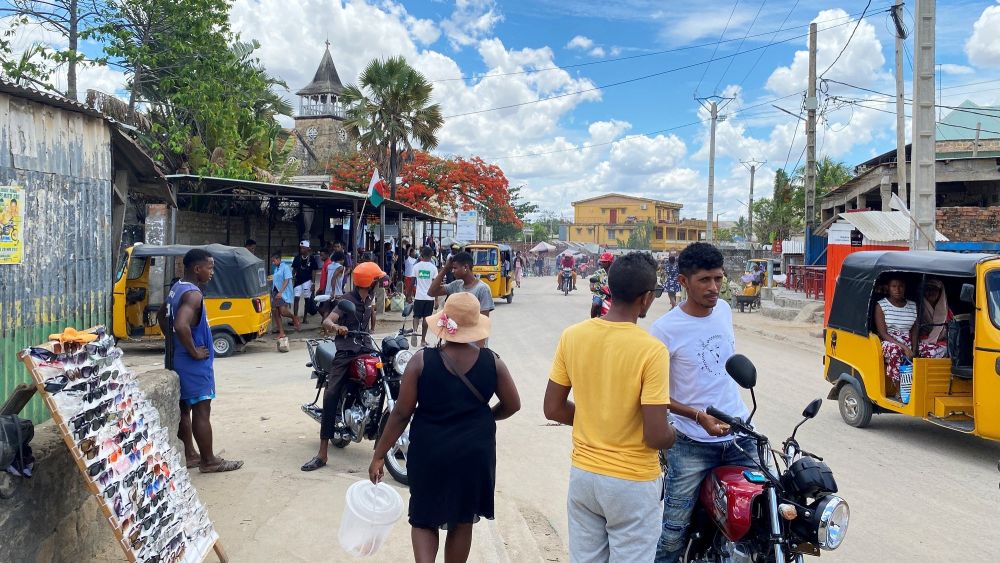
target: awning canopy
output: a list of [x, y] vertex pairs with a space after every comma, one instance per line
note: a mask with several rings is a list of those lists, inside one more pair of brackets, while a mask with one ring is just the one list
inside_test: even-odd
[[538, 244], [531, 248], [530, 252], [548, 252], [556, 250], [556, 247], [543, 241], [538, 243]]
[[[848, 222], [862, 233], [868, 240], [878, 242], [909, 241], [912, 223], [905, 213], [901, 211], [864, 211], [858, 212], [840, 213], [840, 218]], [[936, 231], [936, 241], [948, 241], [947, 237]]]
[[[294, 201], [300, 201], [341, 210], [347, 212], [365, 207], [365, 216], [377, 216], [380, 210], [372, 205], [362, 206], [367, 197], [364, 193], [341, 191], [310, 187], [226, 178], [179, 174], [165, 177], [173, 186], [177, 196], [226, 197], [234, 197], [233, 190], [241, 190], [258, 196], [262, 199], [273, 197]], [[447, 222], [447, 220], [415, 209], [406, 205], [387, 198], [383, 203], [386, 207], [387, 215], [392, 216], [402, 213], [405, 220]]]

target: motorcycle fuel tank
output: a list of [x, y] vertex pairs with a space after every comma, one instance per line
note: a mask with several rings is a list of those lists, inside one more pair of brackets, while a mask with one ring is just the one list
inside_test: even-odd
[[376, 384], [378, 380], [379, 370], [383, 365], [377, 355], [361, 355], [354, 359], [349, 371], [350, 377], [361, 384], [365, 388], [369, 388]]
[[700, 500], [703, 506], [728, 539], [735, 542], [743, 538], [751, 528], [753, 500], [763, 492], [763, 485], [749, 482], [743, 474], [748, 468], [739, 466], [723, 466], [713, 470], [703, 482], [700, 494]]

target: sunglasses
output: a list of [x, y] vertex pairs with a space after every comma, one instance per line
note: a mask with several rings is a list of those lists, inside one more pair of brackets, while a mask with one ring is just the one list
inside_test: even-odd
[[79, 447], [84, 457], [88, 460], [93, 460], [98, 455], [100, 448], [93, 438], [86, 438], [79, 442]]
[[659, 298], [663, 295], [664, 290], [663, 286], [659, 286], [655, 288], [650, 290], [649, 291], [653, 293], [655, 298]]
[[106, 459], [102, 459], [87, 468], [88, 474], [92, 477], [98, 477], [108, 466], [108, 462]]
[[132, 510], [133, 506], [132, 502], [127, 502], [123, 501], [120, 495], [114, 498], [114, 510], [117, 517], [121, 519]]
[[111, 482], [114, 476], [113, 470], [109, 468], [106, 472], [103, 473], [95, 479], [102, 487], [108, 486]]

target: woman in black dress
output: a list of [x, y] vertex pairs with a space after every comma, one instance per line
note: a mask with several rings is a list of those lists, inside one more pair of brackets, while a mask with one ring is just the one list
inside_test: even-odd
[[[441, 341], [437, 348], [424, 348], [411, 359], [402, 378], [399, 397], [375, 450], [368, 474], [374, 484], [383, 478], [384, 456], [400, 436], [411, 416], [407, 468], [410, 490], [409, 518], [415, 562], [434, 562], [438, 550], [440, 529], [446, 529], [445, 562], [450, 563], [466, 562], [471, 548], [473, 524], [483, 518], [494, 519], [495, 457], [495, 421], [508, 418], [520, 409], [519, 395], [506, 365], [491, 351], [473, 344], [489, 337], [490, 319], [480, 313], [480, 302], [470, 292], [451, 295], [441, 312], [428, 318], [428, 325], [436, 330]], [[500, 401], [491, 408], [488, 402], [495, 394]]]

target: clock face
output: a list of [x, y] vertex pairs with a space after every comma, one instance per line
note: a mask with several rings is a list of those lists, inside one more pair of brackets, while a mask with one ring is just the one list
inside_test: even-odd
[[318, 135], [318, 129], [315, 127], [311, 127], [307, 130], [306, 134], [307, 138], [311, 141], [315, 141]]
[[347, 140], [347, 133], [345, 129], [341, 128], [338, 132], [338, 137], [341, 143], [348, 141]]

